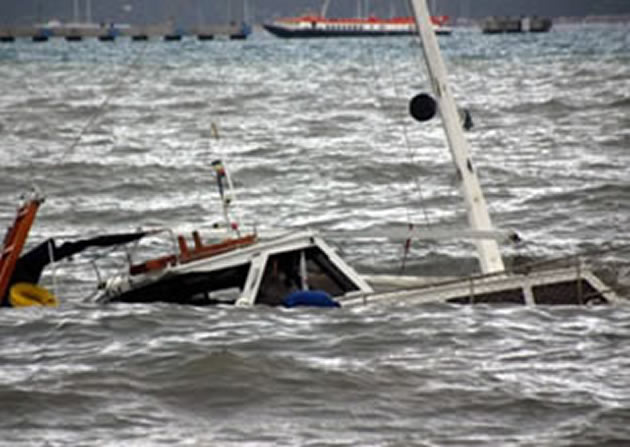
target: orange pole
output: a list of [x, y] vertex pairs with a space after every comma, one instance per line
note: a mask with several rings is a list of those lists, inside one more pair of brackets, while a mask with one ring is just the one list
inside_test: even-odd
[[200, 235], [198, 231], [195, 231], [192, 233], [196, 250], [203, 248], [203, 243], [202, 243]]
[[15, 269], [15, 266], [23, 249], [30, 230], [34, 221], [38, 208], [42, 201], [41, 199], [33, 199], [22, 206], [18, 211], [12, 227], [9, 228], [5, 237], [0, 258], [0, 302], [8, 292], [10, 281]]
[[185, 238], [181, 235], [179, 235], [177, 239], [178, 239], [179, 248], [180, 250], [180, 254], [185, 257], [186, 256], [188, 255], [188, 249], [187, 244]]

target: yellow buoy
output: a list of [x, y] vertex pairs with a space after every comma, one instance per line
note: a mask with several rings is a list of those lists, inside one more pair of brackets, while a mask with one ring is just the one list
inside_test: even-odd
[[17, 283], [11, 287], [9, 297], [9, 302], [12, 307], [46, 306], [53, 307], [58, 306], [58, 300], [51, 292], [44, 288], [30, 283]]

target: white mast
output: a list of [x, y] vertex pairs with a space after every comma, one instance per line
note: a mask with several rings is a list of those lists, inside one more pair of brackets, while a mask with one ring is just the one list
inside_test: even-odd
[[326, 17], [327, 11], [331, 0], [324, 0], [320, 13], [320, 17]]
[[250, 20], [250, 11], [249, 4], [248, 0], [244, 0], [243, 3], [243, 22], [251, 24], [253, 22], [251, 21]]
[[74, 22], [75, 24], [79, 23], [79, 0], [74, 0], [73, 5], [74, 18]]
[[[466, 206], [470, 225], [473, 230], [486, 231], [492, 230], [492, 225], [483, 193], [473, 164], [469, 154], [469, 146], [463, 132], [462, 125], [454, 98], [448, 83], [448, 74], [440, 52], [438, 43], [428, 11], [426, 0], [409, 0], [414, 14], [419, 33], [433, 91], [443, 123], [450, 150], [457, 172], [458, 178]], [[497, 242], [493, 240], [478, 240], [476, 244], [482, 273], [490, 273], [504, 271], [504, 266]]]
[[86, 17], [87, 23], [92, 23], [92, 5], [91, 0], [86, 0]]

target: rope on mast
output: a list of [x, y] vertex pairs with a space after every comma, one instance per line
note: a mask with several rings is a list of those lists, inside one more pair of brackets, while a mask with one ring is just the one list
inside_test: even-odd
[[[400, 127], [398, 130], [393, 129], [392, 133], [396, 133], [400, 132], [406, 149], [406, 154], [409, 162], [412, 166], [416, 166], [416, 152], [414, 147], [412, 146], [404, 113], [396, 114], [396, 120]], [[419, 197], [419, 207], [422, 213], [426, 227], [430, 229], [433, 225], [429, 217], [425, 202], [423, 191], [419, 177], [410, 170], [409, 175], [414, 184], [416, 190]], [[393, 63], [386, 63], [389, 80], [382, 80], [393, 88], [396, 99], [404, 96], [400, 89], [400, 83], [396, 78], [393, 68]], [[405, 271], [407, 259], [412, 245], [413, 239], [411, 235], [404, 241], [401, 265], [401, 275]], [[376, 66], [376, 59], [373, 46], [367, 45], [369, 51], [373, 77], [378, 85], [382, 79], [379, 75], [379, 71]], [[414, 227], [410, 204], [413, 201], [408, 199], [404, 204], [406, 213], [407, 224], [411, 233]], [[372, 88], [373, 97], [377, 98], [380, 106], [384, 106], [381, 99]]]

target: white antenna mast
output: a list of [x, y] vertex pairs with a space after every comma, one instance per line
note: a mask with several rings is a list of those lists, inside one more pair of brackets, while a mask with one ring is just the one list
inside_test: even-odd
[[[472, 230], [483, 231], [489, 231], [493, 229], [486, 203], [477, 175], [469, 153], [469, 146], [463, 132], [461, 121], [454, 98], [448, 83], [448, 75], [431, 21], [427, 6], [426, 0], [409, 0], [414, 14], [433, 91], [443, 123], [446, 135], [457, 173], [467, 210], [469, 222]], [[478, 240], [476, 244], [482, 272], [487, 273], [500, 272], [505, 270], [497, 242], [493, 240]]]
[[[224, 220], [225, 222], [226, 232], [231, 232], [235, 233], [237, 237], [240, 237], [240, 220], [237, 215], [235, 220], [232, 219], [231, 214], [232, 206], [236, 199], [235, 189], [229, 172], [223, 161], [220, 159], [216, 159], [211, 163], [216, 175], [218, 188], [221, 199]], [[220, 137], [217, 125], [213, 122], [211, 125], [212, 136], [218, 141]]]
[[243, 3], [243, 22], [251, 24], [252, 22], [250, 19], [250, 11], [249, 4], [248, 0], [244, 0]]
[[90, 0], [86, 0], [86, 19], [87, 23], [92, 23], [92, 1]]
[[73, 20], [75, 24], [78, 23], [79, 23], [79, 0], [74, 0], [73, 5], [74, 20]]
[[320, 13], [320, 17], [326, 17], [328, 8], [331, 0], [324, 0]]

